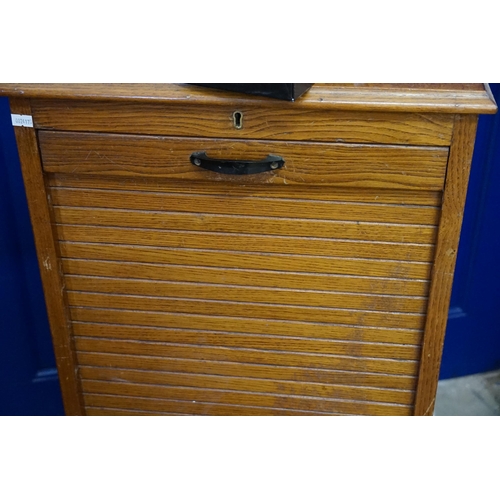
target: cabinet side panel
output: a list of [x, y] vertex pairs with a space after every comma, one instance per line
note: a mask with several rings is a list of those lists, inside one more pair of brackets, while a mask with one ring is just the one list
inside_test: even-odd
[[469, 116], [458, 115], [456, 119], [449, 159], [446, 179], [441, 218], [438, 235], [435, 261], [432, 274], [428, 313], [426, 322], [415, 408], [415, 415], [432, 415], [434, 407], [443, 345], [457, 253], [467, 189], [470, 167], [474, 145], [477, 122], [477, 116]]
[[[40, 160], [35, 128], [15, 127], [15, 132], [28, 203], [47, 308], [56, 357], [59, 376], [66, 415], [83, 415], [83, 408], [80, 389], [76, 371], [75, 355], [72, 343], [70, 323], [64, 290], [64, 284], [58, 251], [52, 232], [51, 214]], [[24, 115], [31, 115], [31, 107], [29, 101], [24, 99], [10, 99], [12, 113]]]

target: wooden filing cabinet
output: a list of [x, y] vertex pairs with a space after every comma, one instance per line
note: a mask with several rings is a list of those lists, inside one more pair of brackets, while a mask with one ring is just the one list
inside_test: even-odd
[[456, 255], [478, 114], [495, 112], [496, 106], [486, 86], [471, 84], [425, 85], [316, 85], [298, 101], [291, 103], [181, 85], [1, 85], [0, 94], [10, 96], [16, 133], [65, 406], [67, 415], [197, 414], [202, 415], [432, 415]]

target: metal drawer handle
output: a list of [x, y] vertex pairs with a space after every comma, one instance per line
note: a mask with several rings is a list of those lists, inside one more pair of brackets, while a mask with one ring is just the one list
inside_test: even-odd
[[285, 162], [283, 158], [275, 155], [269, 155], [264, 159], [259, 161], [247, 160], [222, 160], [209, 158], [205, 151], [192, 153], [190, 157], [191, 163], [196, 166], [219, 173], [233, 175], [248, 175], [255, 174], [278, 169], [282, 167]]

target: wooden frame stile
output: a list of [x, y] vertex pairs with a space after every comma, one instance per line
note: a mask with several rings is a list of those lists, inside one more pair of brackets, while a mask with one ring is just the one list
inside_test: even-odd
[[[41, 275], [47, 310], [57, 362], [60, 383], [66, 415], [84, 415], [84, 409], [82, 393], [77, 373], [76, 357], [71, 332], [71, 326], [64, 288], [64, 280], [57, 248], [53, 234], [52, 219], [50, 205], [47, 201], [47, 191], [40, 161], [36, 132], [34, 128], [20, 127], [15, 127], [15, 134], [19, 152], [22, 173], [24, 180]], [[32, 116], [30, 101], [22, 98], [10, 98], [11, 113]], [[52, 272], [56, 267], [60, 271], [57, 273]]]
[[432, 276], [427, 318], [425, 328], [414, 413], [418, 416], [429, 416], [433, 414], [443, 346], [452, 286], [468, 183], [478, 117], [474, 115], [456, 115], [448, 163], [443, 203]]

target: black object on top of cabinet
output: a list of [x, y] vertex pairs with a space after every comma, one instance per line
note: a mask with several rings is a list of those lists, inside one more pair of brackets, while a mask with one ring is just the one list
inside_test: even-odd
[[284, 100], [293, 101], [299, 97], [312, 87], [313, 83], [197, 83], [196, 85], [217, 89], [250, 94], [274, 98]]

